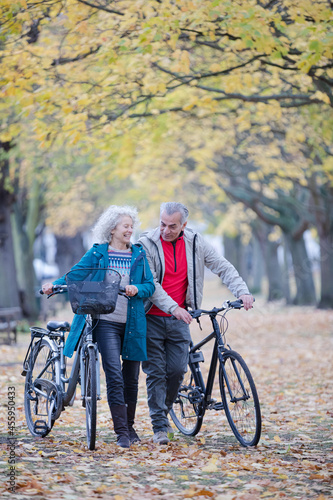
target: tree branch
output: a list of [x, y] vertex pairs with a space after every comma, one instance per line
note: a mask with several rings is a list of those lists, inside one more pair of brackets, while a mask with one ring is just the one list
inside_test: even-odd
[[178, 80], [187, 83], [191, 82], [193, 80], [198, 80], [206, 78], [228, 74], [233, 71], [244, 67], [250, 64], [254, 61], [262, 57], [264, 55], [258, 55], [241, 64], [228, 68], [228, 69], [216, 72], [212, 72], [198, 75], [194, 74], [190, 76], [183, 76], [164, 68], [157, 63], [152, 63], [152, 66], [155, 67], [161, 71], [166, 73], [172, 76]]
[[110, 9], [101, 5], [97, 5], [91, 2], [89, 2], [86, 0], [77, 0], [81, 3], [93, 8], [105, 11], [109, 13], [112, 13], [117, 15], [124, 16], [125, 14], [119, 11], [112, 9]]
[[235, 99], [240, 100], [244, 102], [262, 102], [264, 103], [272, 100], [281, 101], [290, 100], [295, 102], [287, 104], [282, 104], [281, 107], [298, 107], [315, 103], [318, 104], [324, 104], [323, 100], [317, 99], [311, 99], [309, 95], [299, 94], [274, 94], [265, 96], [255, 95], [247, 95], [232, 93], [227, 93], [223, 90], [209, 87], [201, 85], [194, 85], [193, 87], [212, 92], [220, 93], [224, 95], [224, 97], [215, 97], [214, 100], [219, 101], [231, 99]]
[[98, 45], [95, 49], [91, 49], [87, 52], [83, 54], [79, 54], [79, 55], [73, 58], [61, 58], [53, 60], [53, 61], [50, 66], [56, 66], [74, 62], [84, 59], [89, 56], [95, 53], [100, 49], [101, 45]]

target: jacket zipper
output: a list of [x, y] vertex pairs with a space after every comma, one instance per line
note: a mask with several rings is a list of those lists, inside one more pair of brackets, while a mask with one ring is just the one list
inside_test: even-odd
[[195, 309], [197, 309], [197, 302], [196, 283], [196, 274], [195, 255], [195, 245], [197, 234], [197, 232], [194, 236], [193, 243], [193, 283], [194, 297], [194, 301]]
[[177, 240], [174, 242], [172, 242], [173, 246], [174, 256], [174, 272], [178, 271], [177, 270], [176, 252], [176, 246]]

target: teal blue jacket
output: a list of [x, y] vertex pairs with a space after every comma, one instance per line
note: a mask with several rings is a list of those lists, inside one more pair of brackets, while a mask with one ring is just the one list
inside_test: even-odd
[[[154, 293], [155, 287], [153, 277], [147, 261], [145, 252], [140, 244], [131, 245], [132, 255], [130, 277], [130, 284], [135, 285], [138, 289], [138, 293], [134, 297], [130, 297], [128, 303], [127, 318], [122, 351], [122, 355], [123, 359], [137, 361], [143, 361], [147, 360], [146, 340], [146, 320], [143, 299], [149, 297]], [[86, 268], [107, 268], [109, 265], [108, 248], [108, 243], [94, 245], [71, 270], [71, 277], [77, 280], [82, 280], [88, 275]], [[72, 357], [75, 348], [83, 330], [85, 323], [85, 316], [75, 314], [72, 322], [71, 329], [65, 344], [64, 353], [67, 357]], [[52, 283], [55, 285], [58, 284], [62, 285], [66, 284], [65, 275]], [[100, 280], [104, 278], [102, 269], [100, 273], [96, 273], [94, 280]]]

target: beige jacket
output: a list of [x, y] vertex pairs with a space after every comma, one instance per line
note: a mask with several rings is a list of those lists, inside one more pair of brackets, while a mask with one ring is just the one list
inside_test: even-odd
[[[204, 270], [205, 266], [221, 278], [223, 282], [237, 298], [244, 294], [250, 294], [247, 286], [233, 265], [223, 257], [219, 255], [211, 245], [205, 241], [201, 235], [186, 227], [184, 231], [184, 237], [187, 261], [188, 279], [188, 286], [186, 298], [186, 305], [194, 309], [200, 309], [203, 295], [204, 275]], [[146, 312], [151, 307], [152, 303], [165, 312], [171, 314], [179, 306], [163, 289], [161, 285], [165, 271], [165, 265], [163, 249], [160, 239], [160, 231], [157, 227], [156, 229], [142, 234], [139, 239], [146, 252], [147, 259], [154, 278], [155, 288], [155, 292], [149, 299], [145, 306]]]

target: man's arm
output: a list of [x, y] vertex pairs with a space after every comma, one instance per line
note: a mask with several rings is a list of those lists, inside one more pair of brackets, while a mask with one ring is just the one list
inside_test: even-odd
[[200, 242], [203, 246], [205, 259], [205, 264], [213, 273], [218, 275], [224, 283], [235, 296], [243, 301], [244, 307], [247, 310], [253, 307], [253, 298], [245, 282], [241, 277], [235, 267], [226, 259], [218, 254], [214, 248], [208, 243], [204, 239], [201, 235], [198, 235]]

